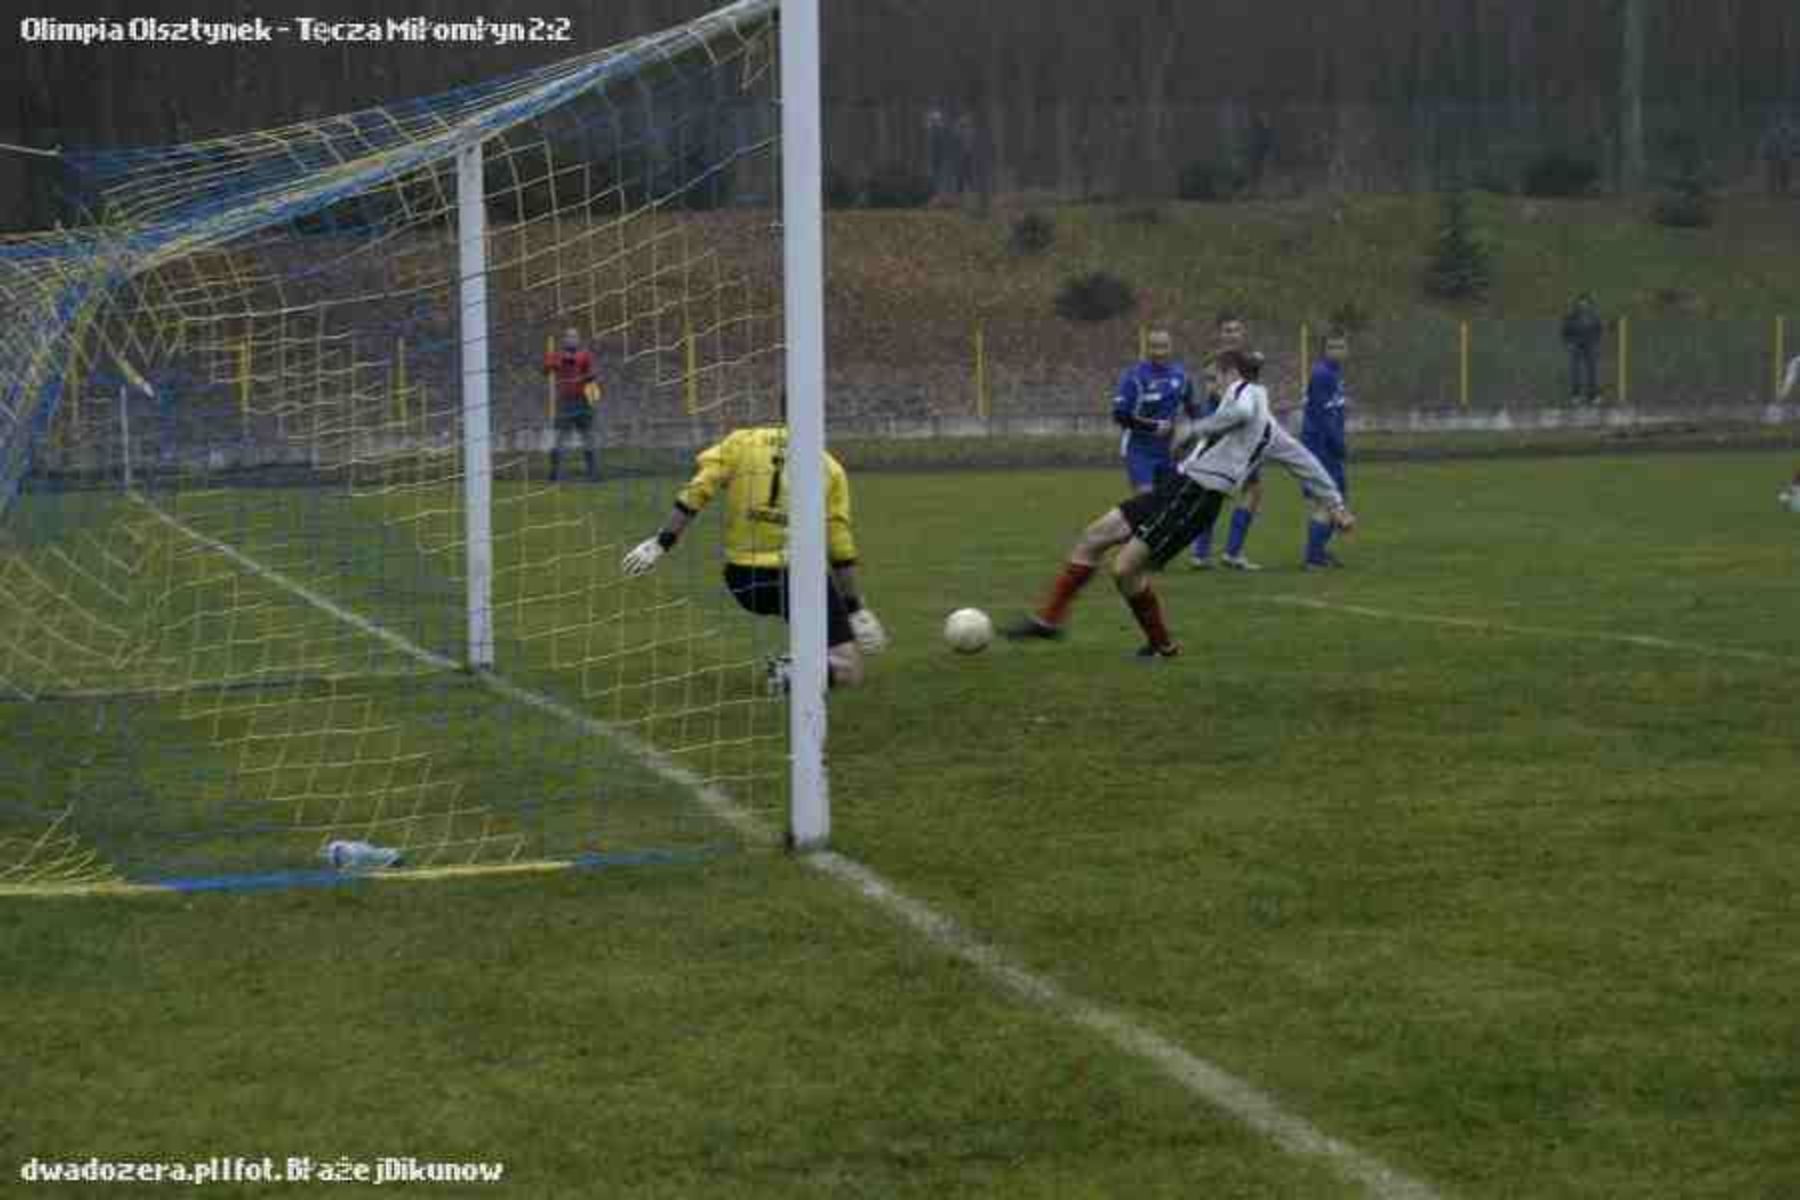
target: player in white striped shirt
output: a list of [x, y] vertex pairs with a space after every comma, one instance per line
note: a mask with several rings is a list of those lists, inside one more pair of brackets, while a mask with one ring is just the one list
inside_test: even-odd
[[1119, 547], [1111, 569], [1118, 589], [1147, 639], [1138, 655], [1150, 659], [1174, 657], [1181, 650], [1168, 631], [1150, 578], [1192, 542], [1197, 532], [1215, 521], [1222, 505], [1264, 461], [1276, 461], [1298, 479], [1327, 511], [1334, 527], [1347, 533], [1356, 524], [1330, 474], [1270, 413], [1267, 392], [1258, 382], [1263, 357], [1247, 350], [1227, 350], [1217, 358], [1224, 398], [1216, 412], [1190, 425], [1186, 437], [1199, 443], [1153, 492], [1131, 497], [1092, 523], [1077, 541], [1042, 607], [1005, 631], [1010, 638], [1061, 638], [1070, 607], [1109, 549]]

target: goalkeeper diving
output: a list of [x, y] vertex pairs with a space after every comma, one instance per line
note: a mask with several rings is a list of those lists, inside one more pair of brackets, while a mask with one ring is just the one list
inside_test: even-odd
[[[784, 426], [763, 426], [736, 431], [698, 455], [696, 473], [678, 493], [672, 509], [659, 531], [627, 553], [620, 567], [627, 576], [645, 576], [678, 543], [686, 527], [721, 492], [725, 506], [725, 587], [742, 607], [753, 614], [789, 618], [789, 587], [787, 555], [788, 499], [784, 476], [788, 436]], [[827, 583], [828, 680], [833, 687], [855, 686], [864, 680], [864, 657], [885, 650], [888, 638], [878, 618], [861, 600], [856, 577], [857, 554], [852, 530], [849, 485], [842, 465], [825, 453], [827, 542], [830, 570]], [[786, 691], [788, 662], [784, 656], [769, 663], [770, 690]]]

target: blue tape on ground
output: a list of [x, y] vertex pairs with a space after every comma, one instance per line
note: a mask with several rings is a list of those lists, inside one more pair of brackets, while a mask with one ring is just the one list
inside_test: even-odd
[[[154, 886], [178, 893], [214, 892], [247, 892], [312, 887], [328, 887], [365, 881], [380, 875], [405, 875], [404, 867], [389, 870], [340, 872], [328, 868], [176, 878], [148, 881]], [[692, 850], [652, 850], [625, 852], [590, 852], [560, 862], [570, 868], [580, 870], [697, 863], [718, 856], [720, 847], [705, 847]]]

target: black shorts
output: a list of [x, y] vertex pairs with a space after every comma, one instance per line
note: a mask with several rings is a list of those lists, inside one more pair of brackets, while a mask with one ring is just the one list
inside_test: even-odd
[[579, 405], [572, 404], [559, 408], [555, 420], [554, 429], [559, 434], [572, 430], [585, 434], [591, 431], [595, 412], [590, 404], [583, 403]]
[[[728, 563], [725, 569], [725, 585], [743, 609], [758, 615], [788, 617], [788, 571], [784, 568], [751, 567]], [[835, 583], [827, 576], [827, 645], [833, 647], [853, 642], [855, 637], [850, 625], [848, 611]]]
[[1161, 569], [1203, 532], [1211, 530], [1227, 495], [1203, 487], [1185, 475], [1175, 473], [1161, 479], [1154, 491], [1132, 497], [1118, 506], [1136, 537], [1148, 546], [1154, 568]]

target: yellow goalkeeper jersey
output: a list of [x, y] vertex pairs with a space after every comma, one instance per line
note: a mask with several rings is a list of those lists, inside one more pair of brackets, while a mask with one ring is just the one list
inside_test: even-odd
[[[677, 501], [690, 512], [698, 513], [723, 489], [726, 504], [724, 546], [727, 562], [748, 567], [784, 567], [787, 560], [788, 497], [784, 470], [787, 446], [787, 429], [780, 427], [759, 427], [736, 431], [698, 456], [696, 474], [678, 494]], [[836, 567], [856, 561], [846, 471], [829, 453], [825, 454], [828, 559]]]

